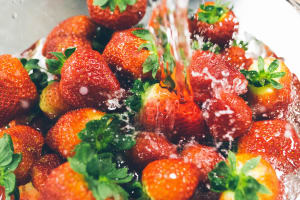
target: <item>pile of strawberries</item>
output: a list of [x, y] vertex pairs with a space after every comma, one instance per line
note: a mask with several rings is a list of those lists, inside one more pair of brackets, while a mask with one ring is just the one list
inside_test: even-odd
[[247, 43], [234, 40], [233, 36], [238, 30], [238, 22], [232, 10], [218, 1], [202, 4], [189, 21], [193, 52], [191, 60], [176, 60], [174, 54], [177, 47], [172, 46], [163, 28], [170, 12], [164, 4], [154, 10], [147, 29], [137, 25], [146, 13], [147, 0], [86, 0], [90, 16], [75, 16], [67, 19], [55, 27], [47, 37], [42, 53], [46, 58], [47, 70], [39, 66], [39, 60], [14, 57], [10, 55], [0, 55], [0, 199], [45, 200], [124, 200], [128, 199], [177, 200], [201, 199], [244, 200], [279, 200], [285, 197], [284, 177], [297, 172], [300, 167], [300, 143], [298, 131], [300, 122], [295, 123], [287, 117], [293, 110], [290, 106], [295, 99], [300, 100], [300, 82], [289, 70], [282, 59], [275, 56], [252, 58], [246, 57]]

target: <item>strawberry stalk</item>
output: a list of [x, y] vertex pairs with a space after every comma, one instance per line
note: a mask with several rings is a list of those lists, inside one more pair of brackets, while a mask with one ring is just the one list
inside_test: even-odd
[[228, 191], [233, 191], [234, 193], [235, 200], [258, 199], [257, 193], [265, 194], [269, 194], [270, 192], [267, 187], [259, 183], [256, 179], [251, 176], [247, 175], [248, 171], [255, 169], [259, 163], [261, 158], [260, 156], [254, 158], [247, 161], [239, 171], [236, 167], [237, 163], [235, 154], [230, 151], [228, 155], [228, 163], [222, 161], [215, 166], [215, 167], [208, 175], [209, 181], [210, 179], [211, 190], [218, 193]]
[[279, 62], [277, 59], [272, 62], [268, 67], [266, 71], [264, 65], [265, 67], [264, 59], [261, 57], [259, 57], [258, 62], [258, 71], [252, 70], [249, 71], [245, 70], [241, 70], [241, 72], [246, 78], [248, 80], [249, 84], [254, 86], [255, 87], [262, 87], [270, 85], [276, 89], [282, 89], [283, 87], [280, 83], [273, 79], [284, 77], [286, 73], [284, 72], [276, 72], [279, 66]]
[[209, 24], [213, 24], [221, 20], [224, 15], [228, 12], [228, 5], [226, 4], [222, 4], [221, 1], [216, 1], [213, 5], [209, 4], [208, 5], [204, 4], [201, 4], [200, 7], [201, 12], [198, 12], [198, 21], [200, 21], [205, 22]]
[[14, 154], [14, 149], [11, 137], [9, 135], [5, 134], [0, 140], [0, 186], [3, 186], [5, 189], [5, 198], [6, 200], [10, 200], [11, 199], [11, 195], [14, 194], [15, 200], [19, 199], [18, 190], [16, 186], [16, 177], [14, 173], [14, 171], [18, 166], [22, 159], [22, 158], [21, 154]]
[[136, 2], [136, 0], [94, 0], [92, 5], [99, 6], [103, 9], [109, 7], [112, 12], [114, 12], [116, 8], [117, 7], [118, 7], [121, 13], [125, 11], [127, 7], [127, 6], [131, 6], [135, 4]]

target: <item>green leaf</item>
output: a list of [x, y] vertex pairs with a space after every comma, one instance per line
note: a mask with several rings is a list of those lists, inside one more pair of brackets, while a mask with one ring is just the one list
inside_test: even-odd
[[4, 167], [10, 164], [13, 160], [13, 151], [14, 153], [13, 144], [11, 138], [9, 135], [5, 134], [0, 140], [0, 167]]
[[4, 167], [4, 170], [9, 172], [13, 172], [18, 166], [22, 159], [22, 155], [20, 154], [13, 154], [12, 156], [12, 160], [9, 164]]
[[228, 155], [229, 167], [233, 172], [236, 171], [236, 157], [234, 153], [230, 151], [229, 151]]
[[239, 189], [238, 189], [234, 191], [234, 200], [245, 200], [245, 198], [243, 192]]
[[283, 85], [272, 79], [270, 79], [270, 82], [272, 86], [276, 89], [282, 89], [283, 87]]
[[47, 63], [49, 73], [53, 74], [54, 75], [59, 75], [61, 73], [61, 69], [63, 65], [62, 64], [61, 62], [55, 59], [47, 59], [46, 61], [46, 65]]
[[269, 65], [268, 70], [270, 72], [274, 72], [279, 66], [279, 62], [276, 58], [276, 60], [272, 61], [273, 62]]
[[15, 173], [8, 173], [4, 175], [3, 184], [3, 185], [5, 189], [5, 193], [9, 195], [13, 192], [16, 186], [16, 178], [14, 174]]
[[270, 76], [270, 78], [280, 78], [285, 76], [286, 72], [274, 72], [276, 73], [272, 73]]
[[271, 191], [265, 186], [261, 184], [260, 183], [259, 193], [264, 194], [271, 194]]
[[241, 172], [245, 174], [249, 172], [251, 170], [255, 168], [256, 168], [259, 163], [261, 159], [261, 156], [259, 156], [257, 157], [247, 161], [243, 166], [241, 170]]
[[264, 59], [260, 56], [259, 55], [258, 62], [258, 68], [259, 72], [264, 72], [264, 64], [265, 66]]
[[147, 41], [152, 42], [154, 41], [153, 35], [151, 34], [149, 30], [145, 29], [139, 29], [132, 31], [133, 34], [138, 37], [142, 39]]
[[66, 57], [63, 53], [59, 52], [51, 52], [49, 53], [53, 55], [62, 63], [64, 63], [66, 59]]
[[105, 6], [109, 0], [94, 0], [93, 3], [93, 5], [103, 7], [101, 6]]
[[70, 47], [72, 48], [67, 48], [64, 53], [66, 58], [68, 58], [76, 51], [76, 47]]

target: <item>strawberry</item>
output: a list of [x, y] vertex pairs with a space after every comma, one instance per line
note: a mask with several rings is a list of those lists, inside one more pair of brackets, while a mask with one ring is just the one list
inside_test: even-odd
[[54, 150], [58, 151], [62, 156], [66, 158], [74, 155], [74, 150], [76, 145], [80, 143], [80, 139], [78, 138], [78, 134], [81, 130], [85, 128], [86, 123], [92, 120], [100, 119], [105, 114], [101, 112], [94, 109], [88, 108], [83, 108], [85, 109], [80, 109], [69, 112], [60, 117], [56, 124], [51, 128], [47, 135], [46, 139], [46, 143]]
[[32, 183], [37, 190], [40, 191], [41, 191], [47, 179], [47, 177], [54, 168], [58, 167], [61, 163], [61, 159], [55, 154], [48, 154], [44, 156], [39, 160], [33, 164], [31, 172], [32, 182]]
[[119, 83], [115, 76], [112, 72], [103, 58], [98, 52], [90, 49], [77, 49], [72, 55], [67, 58], [62, 67], [61, 71], [60, 92], [64, 100], [69, 104], [74, 107], [100, 107], [104, 109], [113, 109], [110, 104], [117, 104], [122, 96], [123, 92], [120, 87]]
[[163, 134], [150, 132], [142, 132], [137, 136], [135, 145], [130, 151], [130, 156], [134, 163], [138, 165], [139, 167], [143, 168], [148, 164], [153, 161], [161, 159], [164, 159], [172, 157], [177, 157], [177, 151], [176, 146], [171, 143], [167, 140]]
[[271, 200], [276, 200], [279, 196], [280, 189], [280, 185], [276, 175], [275, 171], [269, 163], [260, 157], [256, 157], [252, 154], [237, 154], [236, 156], [230, 151], [227, 162], [222, 161], [216, 165], [216, 166], [208, 175], [212, 191], [221, 193], [220, 200], [241, 200], [248, 199]]
[[145, 49], [140, 49], [140, 46], [147, 42], [134, 34], [136, 30], [144, 30], [141, 29], [134, 28], [130, 29], [114, 33], [111, 39], [105, 48], [103, 54], [104, 59], [106, 60], [110, 67], [122, 71], [122, 73], [129, 74], [129, 77], [133, 77], [135, 79], [145, 77], [143, 74], [143, 65], [149, 55], [149, 51]]
[[205, 4], [201, 4], [199, 9], [190, 23], [190, 30], [193, 35], [198, 35], [203, 36], [206, 41], [208, 40], [221, 46], [227, 45], [232, 38], [234, 33], [238, 31], [238, 26], [239, 24], [232, 10], [231, 10], [225, 5], [219, 3], [211, 2], [206, 2]]
[[37, 98], [37, 92], [36, 87], [30, 78], [26, 70], [23, 66], [19, 59], [15, 58], [10, 55], [0, 55], [0, 94], [1, 92], [0, 99], [0, 127], [2, 127], [16, 116], [28, 110], [35, 102]]
[[217, 152], [217, 151], [214, 147], [210, 147], [198, 144], [194, 144], [190, 145], [187, 145], [181, 153], [181, 157], [187, 162], [193, 163], [198, 168], [200, 175], [200, 181], [205, 183], [208, 179], [208, 173], [214, 168], [216, 164], [223, 160], [224, 160], [223, 156]]
[[40, 158], [42, 150], [42, 148], [44, 144], [44, 139], [41, 133], [32, 128], [28, 126], [18, 125], [15, 126], [7, 129], [1, 132], [0, 133], [0, 137], [3, 137], [3, 135], [7, 134], [11, 136], [14, 147], [14, 152], [22, 154], [22, 160], [20, 164], [16, 170], [15, 171], [17, 182], [19, 185], [27, 183], [30, 179], [30, 171], [33, 164], [36, 160]]
[[96, 26], [94, 22], [88, 17], [87, 16], [79, 15], [80, 16], [75, 16], [68, 18], [57, 25], [51, 32], [48, 36], [46, 41], [50, 41], [52, 39], [56, 37], [60, 37], [73, 36], [81, 38], [90, 39], [92, 38], [96, 31]]
[[1, 200], [5, 200], [5, 188], [1, 186], [0, 187], [0, 198]]
[[252, 64], [249, 68], [249, 70], [244, 70], [240, 71], [245, 75], [249, 83], [249, 90], [247, 95], [249, 103], [256, 117], [261, 117], [274, 118], [274, 117], [286, 114], [289, 103], [291, 103], [291, 91], [292, 75], [287, 67], [282, 60], [280, 60], [270, 57], [265, 58], [259, 57], [259, 59]]
[[147, 0], [139, 0], [123, 1], [109, 0], [101, 1], [91, 0], [87, 0], [88, 9], [92, 19], [98, 24], [105, 27], [116, 30], [123, 30], [131, 27], [135, 25], [142, 19], [145, 14], [147, 5]]
[[112, 154], [97, 154], [89, 143], [82, 143], [76, 147], [76, 153], [73, 157], [68, 159], [68, 162], [63, 164], [57, 168], [52, 170], [48, 177], [42, 190], [42, 199], [54, 199], [61, 200], [68, 199], [72, 200], [87, 199], [101, 199], [105, 200], [122, 199], [128, 199], [129, 195], [119, 184], [127, 184], [133, 179], [132, 175], [128, 173], [128, 168], [124, 167], [116, 167], [116, 163], [112, 162]]
[[44, 89], [43, 89], [42, 93], [40, 96], [40, 100], [39, 104], [40, 108], [44, 113], [46, 115], [51, 119], [55, 118], [63, 114], [69, 110], [70, 110], [70, 106], [65, 102], [61, 95], [59, 91], [59, 82], [54, 82], [50, 84]]
[[225, 49], [222, 53], [225, 57], [227, 63], [229, 67], [240, 69], [248, 69], [252, 63], [254, 61], [250, 58], [246, 58], [245, 53], [247, 51], [247, 47], [248, 43], [244, 43], [243, 41], [240, 41], [240, 43], [237, 43], [235, 39], [231, 47]]
[[142, 182], [145, 190], [149, 197], [154, 200], [176, 199], [179, 200], [188, 200], [193, 194], [199, 182], [199, 177], [198, 168], [194, 165], [190, 163], [187, 163], [182, 160], [178, 159], [164, 159], [151, 162], [142, 172]]
[[174, 131], [170, 134], [167, 136], [171, 139], [177, 141], [182, 138], [185, 139], [191, 138], [193, 137], [197, 139], [203, 139], [206, 137], [207, 129], [204, 118], [203, 119], [202, 111], [197, 104], [193, 101], [185, 101], [187, 102], [180, 103], [175, 111]]
[[19, 186], [20, 198], [20, 200], [40, 200], [40, 196], [41, 196], [40, 192], [35, 189], [31, 182], [25, 185]]
[[68, 162], [67, 162], [52, 170], [48, 176], [45, 183], [44, 187], [42, 187], [41, 198], [43, 200], [53, 199], [60, 200], [70, 199], [71, 200], [80, 200], [84, 199], [89, 200], [94, 200], [93, 193], [89, 190], [88, 185], [85, 181], [83, 175], [79, 174], [73, 170]]
[[67, 36], [59, 36], [47, 39], [46, 43], [45, 43], [43, 48], [42, 53], [46, 58], [50, 59], [54, 59], [56, 57], [50, 53], [54, 52], [64, 52], [67, 48], [71, 47], [84, 48], [92, 49], [92, 47], [91, 42], [87, 39], [83, 37], [78, 37], [73, 35], [69, 35]]
[[179, 99], [175, 93], [171, 92], [167, 89], [161, 87], [158, 83], [148, 87], [145, 91], [142, 98], [142, 104], [138, 112], [138, 120], [145, 130], [166, 133], [170, 133], [174, 130], [175, 118], [175, 113], [179, 103]]
[[236, 69], [227, 66], [225, 59], [221, 55], [212, 53], [207, 51], [203, 51], [199, 50], [194, 53], [191, 61], [189, 69], [190, 77], [190, 82], [194, 95], [194, 100], [199, 104], [203, 103], [207, 99], [213, 96], [216, 91], [221, 89], [226, 91], [230, 93], [235, 93], [239, 95], [243, 94], [247, 92], [247, 81], [243, 75]]
[[211, 134], [218, 140], [231, 140], [241, 136], [247, 133], [251, 126], [252, 122], [252, 112], [250, 108], [242, 98], [235, 94], [226, 93], [221, 91], [215, 98], [209, 99], [203, 104], [203, 116], [209, 129]]
[[274, 168], [279, 171], [285, 173], [290, 173], [300, 168], [300, 141], [298, 136], [296, 132], [292, 126], [287, 122], [283, 120], [268, 120], [262, 121], [254, 122], [248, 134], [244, 135], [239, 141], [238, 146], [238, 152], [243, 153], [251, 153], [261, 155], [265, 160], [269, 161]]

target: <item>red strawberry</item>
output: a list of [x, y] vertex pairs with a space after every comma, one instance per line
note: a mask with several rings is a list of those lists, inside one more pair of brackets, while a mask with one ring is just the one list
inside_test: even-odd
[[281, 120], [269, 120], [267, 121], [262, 121], [254, 122], [251, 129], [248, 134], [244, 135], [239, 141], [238, 150], [241, 153], [252, 153], [261, 155], [265, 159], [270, 162], [273, 167], [278, 170], [285, 173], [290, 173], [300, 168], [300, 140], [296, 132], [292, 126], [288, 122]]
[[153, 161], [161, 159], [164, 159], [172, 157], [177, 157], [177, 151], [176, 146], [168, 141], [163, 134], [150, 132], [140, 132], [136, 139], [136, 144], [130, 151], [130, 155], [133, 162], [139, 165], [139, 167], [143, 168], [148, 164]]
[[139, 122], [145, 130], [166, 133], [172, 133], [174, 129], [176, 108], [178, 108], [179, 98], [174, 92], [170, 92], [167, 88], [162, 88], [158, 83], [147, 88], [142, 98], [142, 105], [139, 111], [139, 117], [138, 115]]
[[227, 63], [230, 67], [239, 69], [248, 69], [252, 63], [254, 61], [250, 58], [246, 58], [245, 53], [245, 52], [247, 49], [246, 42], [246, 44], [242, 43], [242, 42], [238, 44], [234, 40], [234, 45], [228, 48], [226, 48], [222, 54], [224, 55]]
[[1, 200], [5, 200], [5, 188], [1, 186], [0, 187], [0, 198]]
[[197, 104], [192, 101], [186, 101], [188, 102], [180, 103], [175, 111], [175, 115], [174, 130], [171, 134], [167, 135], [172, 139], [178, 141], [179, 138], [187, 139], [193, 137], [197, 139], [204, 139], [206, 135], [207, 132], [207, 128], [204, 119], [202, 115], [202, 111]]
[[92, 19], [98, 24], [111, 29], [117, 30], [121, 30], [129, 28], [137, 24], [143, 17], [146, 11], [147, 4], [147, 0], [143, 0], [125, 1], [120, 1], [110, 0], [101, 2], [93, 0], [87, 0], [87, 5]]
[[16, 179], [17, 177], [17, 182], [19, 185], [27, 183], [30, 179], [30, 171], [32, 166], [34, 162], [40, 158], [42, 150], [42, 148], [44, 144], [44, 139], [41, 133], [33, 129], [28, 126], [17, 125], [15, 126], [7, 129], [1, 132], [0, 133], [0, 137], [3, 137], [4, 134], [7, 134], [11, 136], [13, 142], [14, 148], [15, 153], [19, 153], [22, 154], [22, 160], [18, 167], [15, 171]]
[[113, 104], [118, 103], [118, 101], [123, 92], [120, 87], [119, 83], [115, 76], [112, 72], [103, 58], [98, 52], [90, 49], [77, 49], [66, 61], [63, 65], [61, 71], [60, 92], [65, 101], [69, 104], [74, 107], [101, 107], [107, 109]]
[[239, 95], [247, 92], [247, 81], [243, 75], [236, 69], [227, 66], [225, 59], [221, 55], [212, 53], [207, 51], [196, 51], [193, 56], [190, 66], [190, 82], [194, 95], [194, 100], [198, 103], [203, 103], [207, 99], [214, 95], [217, 90], [224, 90], [230, 93], [235, 93]]
[[18, 187], [20, 194], [20, 200], [41, 200], [41, 196], [40, 192], [35, 189], [31, 182], [30, 182], [25, 185], [19, 186], [19, 189]]
[[67, 19], [63, 21], [55, 27], [47, 37], [47, 41], [49, 41], [55, 37], [60, 37], [73, 36], [82, 38], [87, 39], [91, 39], [91, 37], [95, 34], [96, 30], [96, 26], [92, 20], [89, 17], [81, 15], [79, 16], [74, 16]]
[[211, 2], [207, 2], [201, 5], [199, 9], [190, 23], [190, 30], [193, 35], [200, 34], [198, 35], [203, 36], [206, 41], [208, 40], [221, 46], [227, 45], [232, 38], [234, 33], [238, 31], [238, 22], [232, 10], [229, 9], [225, 6], [218, 3]]
[[188, 200], [193, 194], [199, 182], [199, 175], [198, 168], [194, 165], [190, 163], [187, 163], [182, 160], [176, 159], [164, 159], [152, 162], [143, 170], [142, 175], [142, 182], [145, 190], [151, 199], [156, 200], [176, 199], [177, 200]]
[[45, 88], [44, 88], [41, 95], [40, 96], [40, 100], [39, 104], [40, 108], [48, 117], [52, 119], [57, 117], [62, 114], [63, 114], [69, 110], [70, 110], [70, 106], [67, 104], [66, 103], [62, 97], [59, 91], [59, 82], [54, 82], [50, 84]]
[[133, 32], [136, 30], [141, 30], [136, 28], [132, 28], [127, 30], [114, 33], [111, 39], [105, 48], [103, 55], [104, 59], [106, 60], [110, 67], [119, 70], [120, 67], [122, 72], [128, 74], [135, 79], [144, 77], [143, 74], [143, 65], [149, 55], [149, 51], [144, 49], [139, 49], [141, 45], [145, 43], [144, 40], [134, 35]]
[[246, 77], [249, 83], [249, 90], [247, 95], [249, 103], [256, 117], [261, 117], [274, 118], [286, 114], [288, 110], [288, 105], [292, 102], [291, 94], [292, 74], [282, 60], [280, 60], [270, 57], [264, 59], [260, 56], [259, 59], [250, 66], [248, 71], [244, 69], [242, 72]]
[[221, 140], [231, 140], [235, 138], [239, 137], [245, 134], [249, 130], [252, 123], [252, 112], [250, 108], [243, 99], [235, 94], [226, 93], [221, 91], [216, 97], [208, 100], [203, 104], [203, 116], [209, 128], [211, 133], [216, 139]]
[[50, 130], [47, 135], [46, 142], [52, 149], [58, 151], [62, 156], [66, 158], [74, 155], [74, 150], [76, 145], [80, 143], [80, 139], [78, 138], [78, 134], [81, 130], [85, 128], [86, 123], [92, 120], [96, 120], [101, 119], [104, 114], [101, 112], [94, 109], [89, 108], [80, 109], [71, 111], [60, 117], [56, 124]]
[[48, 38], [43, 48], [42, 52], [45, 57], [49, 59], [53, 59], [56, 57], [50, 53], [52, 52], [64, 52], [67, 48], [72, 47], [83, 48], [87, 48], [92, 49], [92, 47], [91, 42], [87, 39], [83, 37], [78, 37], [73, 35], [69, 35], [67, 36], [59, 36], [51, 38]]
[[25, 112], [27, 110], [33, 105], [37, 98], [37, 92], [36, 87], [30, 78], [26, 70], [23, 66], [19, 59], [15, 58], [10, 55], [0, 55], [0, 116], [0, 127], [4, 126], [8, 122], [21, 113]]
[[44, 156], [33, 165], [31, 172], [32, 182], [35, 188], [39, 191], [41, 191], [47, 179], [47, 177], [54, 168], [58, 167], [61, 163], [61, 159], [55, 154], [48, 154]]
[[95, 200], [92, 193], [88, 188], [88, 186], [84, 179], [83, 175], [76, 172], [71, 168], [69, 163], [67, 162], [52, 170], [48, 176], [45, 183], [44, 187], [42, 187], [42, 193], [41, 191], [42, 200], [50, 200], [54, 199], [59, 200], [63, 200], [67, 199], [72, 200], [83, 200], [81, 199], [90, 200]]
[[217, 151], [214, 147], [210, 147], [198, 144], [194, 144], [190, 145], [187, 145], [184, 149], [181, 154], [182, 158], [187, 162], [193, 163], [198, 168], [200, 175], [200, 181], [203, 182], [207, 181], [208, 177], [208, 173], [214, 168], [216, 164], [223, 160], [224, 160], [223, 156], [217, 152]]

